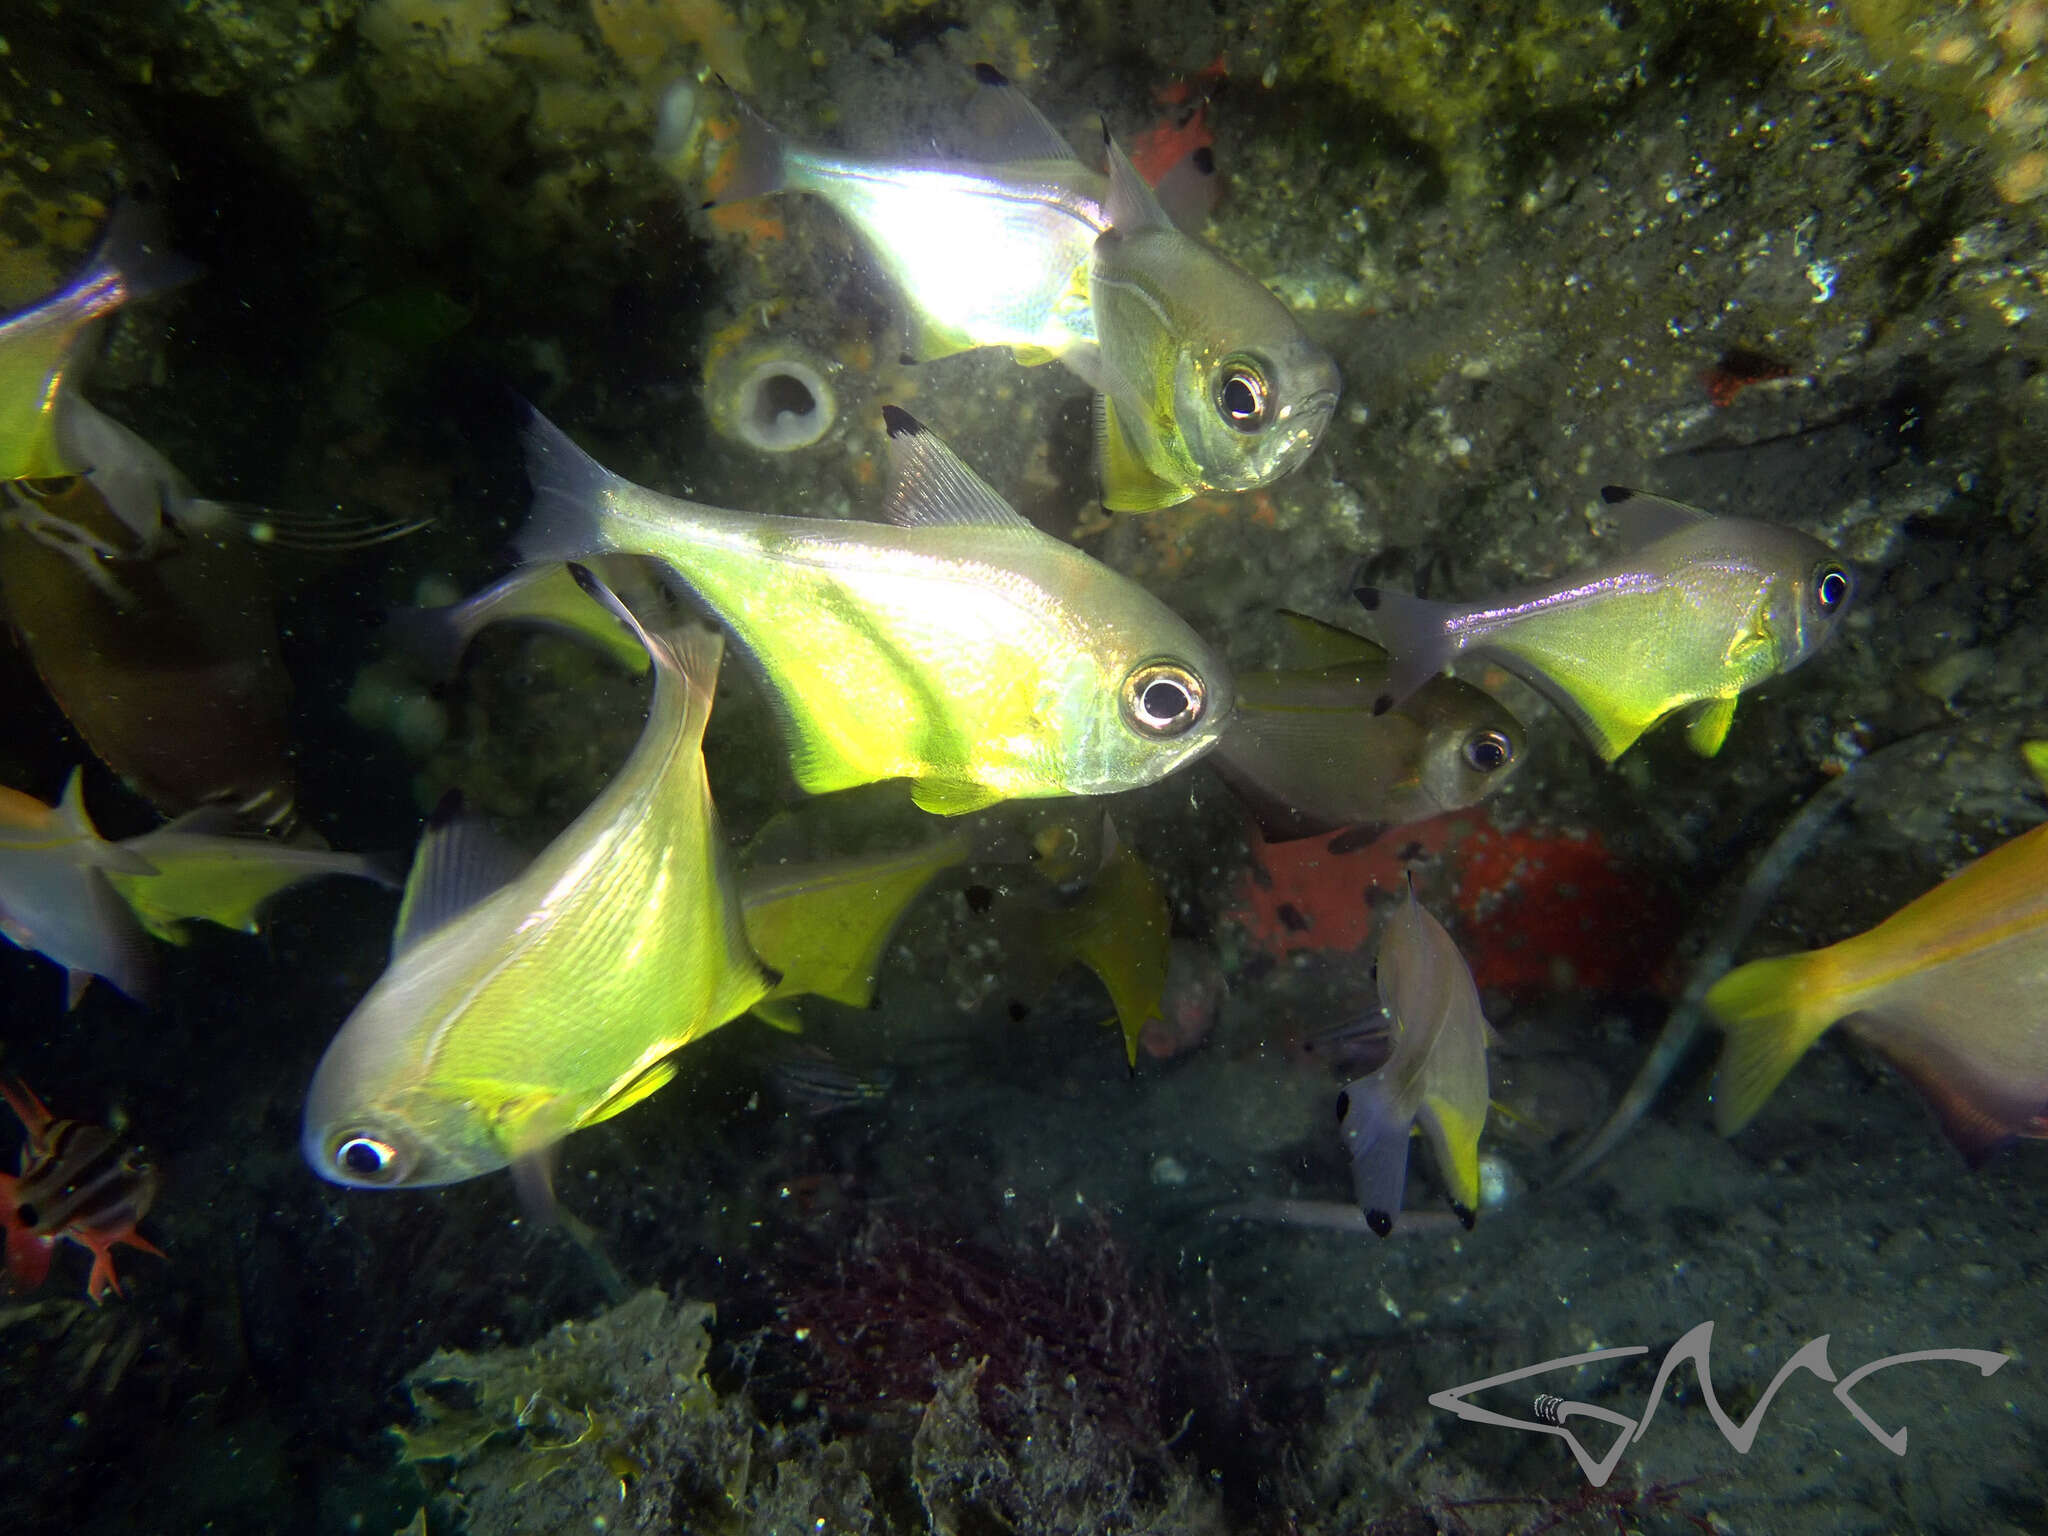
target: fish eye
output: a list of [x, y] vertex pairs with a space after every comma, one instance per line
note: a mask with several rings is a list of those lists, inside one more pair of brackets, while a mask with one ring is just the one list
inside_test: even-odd
[[1839, 566], [1829, 565], [1820, 569], [1815, 582], [1815, 596], [1822, 613], [1833, 613], [1847, 601], [1850, 595], [1852, 583], [1849, 573]]
[[1336, 1116], [1340, 1123], [1348, 1116], [1350, 1105], [1350, 1098], [1348, 1089], [1340, 1092], [1336, 1101]]
[[1242, 433], [1258, 432], [1270, 423], [1271, 416], [1271, 394], [1264, 372], [1248, 358], [1236, 357], [1226, 361], [1220, 374], [1215, 393], [1216, 408], [1226, 423]]
[[1497, 730], [1488, 729], [1475, 734], [1464, 743], [1463, 751], [1468, 764], [1479, 772], [1491, 774], [1506, 766], [1513, 758], [1513, 744], [1505, 734]]
[[1206, 691], [1201, 679], [1189, 669], [1174, 662], [1150, 662], [1137, 668], [1124, 680], [1123, 707], [1127, 719], [1140, 733], [1162, 739], [1183, 735], [1201, 719], [1205, 711]]
[[336, 1168], [351, 1179], [369, 1183], [389, 1182], [398, 1176], [399, 1151], [389, 1143], [367, 1133], [358, 1133], [340, 1141], [332, 1155]]

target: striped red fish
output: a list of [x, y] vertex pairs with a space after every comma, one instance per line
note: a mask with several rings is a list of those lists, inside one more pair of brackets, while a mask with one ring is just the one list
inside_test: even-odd
[[17, 1175], [0, 1174], [0, 1226], [5, 1228], [5, 1265], [16, 1286], [26, 1291], [40, 1285], [47, 1276], [53, 1248], [63, 1239], [88, 1249], [95, 1257], [87, 1282], [87, 1295], [96, 1304], [108, 1289], [121, 1294], [110, 1251], [122, 1243], [161, 1257], [161, 1251], [134, 1230], [155, 1199], [158, 1173], [105, 1125], [54, 1118], [24, 1083], [0, 1081], [0, 1095], [21, 1121], [27, 1134]]

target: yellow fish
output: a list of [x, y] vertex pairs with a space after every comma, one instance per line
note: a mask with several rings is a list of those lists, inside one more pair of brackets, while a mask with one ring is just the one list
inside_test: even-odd
[[1489, 1034], [1469, 968], [1443, 926], [1417, 901], [1411, 884], [1405, 902], [1388, 916], [1376, 964], [1379, 991], [1392, 1028], [1392, 1051], [1380, 1069], [1348, 1085], [1338, 1097], [1338, 1122], [1353, 1159], [1354, 1188], [1372, 1231], [1387, 1237], [1402, 1207], [1411, 1132], [1418, 1126], [1428, 1134], [1435, 1160], [1459, 1216], [1470, 1226], [1480, 1198], [1479, 1142], [1489, 1108], [1487, 1049]]
[[1307, 337], [1285, 305], [1245, 270], [1176, 226], [1119, 148], [1105, 139], [1107, 176], [1084, 165], [1061, 134], [991, 66], [979, 65], [976, 111], [984, 126], [975, 159], [899, 161], [869, 159], [794, 146], [746, 106], [716, 204], [796, 189], [822, 197], [856, 228], [912, 312], [914, 356], [920, 360], [1001, 344], [1027, 365], [1058, 359], [1097, 391], [1098, 450], [1103, 502], [1112, 510], [1141, 511], [1174, 505], [1200, 493], [1255, 490], [1294, 470], [1311, 454], [1337, 403], [1340, 377], [1330, 355]]
[[[633, 637], [591, 603], [564, 564], [524, 566], [457, 603], [431, 608], [399, 608], [389, 615], [385, 639], [417, 662], [426, 675], [440, 682], [453, 678], [476, 635], [488, 626], [501, 623], [529, 624], [591, 642], [627, 670], [641, 676], [649, 670], [648, 654]], [[591, 566], [614, 592], [636, 598], [651, 591], [635, 556], [592, 561]]]
[[1489, 656], [1545, 694], [1610, 762], [1647, 730], [1674, 710], [1692, 710], [1686, 740], [1701, 755], [1714, 756], [1726, 738], [1740, 693], [1801, 664], [1826, 642], [1849, 607], [1855, 585], [1847, 565], [1824, 544], [1797, 530], [1739, 517], [1718, 518], [1660, 497], [1609, 485], [1602, 494], [1635, 551], [1591, 572], [1519, 596], [1470, 605], [1438, 603], [1373, 587], [1356, 591], [1397, 660], [1378, 710], [1394, 707], [1462, 653]]
[[761, 665], [787, 736], [797, 785], [814, 794], [895, 778], [911, 779], [914, 803], [937, 814], [964, 814], [1004, 799], [1109, 793], [1153, 782], [1212, 748], [1231, 709], [1232, 681], [1223, 659], [1145, 589], [1026, 521], [906, 412], [884, 408], [896, 473], [889, 524], [749, 514], [663, 496], [611, 475], [536, 413], [528, 428], [527, 455], [536, 501], [520, 547], [529, 562], [633, 552], [661, 559]]
[[1135, 1068], [1140, 1043], [1148, 1024], [1163, 1023], [1171, 948], [1171, 913], [1163, 888], [1149, 867], [1119, 838], [1107, 815], [1103, 817], [1102, 860], [1086, 891], [1070, 904], [1050, 910], [1039, 921], [1040, 940], [1051, 957], [1051, 972], [1077, 961], [1094, 973], [1110, 995], [1115, 1022], [1123, 1034], [1128, 1064]]
[[192, 811], [149, 833], [122, 840], [119, 846], [152, 865], [154, 873], [108, 871], [110, 880], [152, 936], [177, 945], [189, 942], [188, 922], [202, 919], [242, 933], [258, 933], [261, 908], [277, 893], [306, 880], [342, 874], [393, 884], [377, 866], [362, 856], [285, 843], [256, 831], [241, 817], [221, 806]]
[[1726, 975], [1705, 995], [1705, 1006], [1728, 1034], [1714, 1087], [1716, 1124], [1725, 1135], [1742, 1129], [1815, 1040], [1837, 1022], [1892, 1063], [1930, 1103], [1950, 1138], [1974, 1165], [2014, 1137], [2048, 1135], [2048, 849], [2048, 825], [2042, 825], [1986, 854], [1870, 930], [1823, 949], [1745, 964]]
[[61, 290], [0, 322], [0, 481], [75, 476], [94, 467], [73, 457], [60, 441], [63, 414], [72, 398], [83, 346], [94, 324], [127, 302], [175, 286], [196, 275], [197, 267], [163, 248], [154, 210], [130, 200], [117, 204], [85, 269]]
[[649, 718], [633, 753], [592, 804], [525, 869], [513, 875], [466, 818], [442, 815], [428, 828], [407, 883], [391, 965], [345, 1022], [317, 1069], [305, 1110], [301, 1149], [316, 1173], [358, 1188], [446, 1184], [517, 1163], [533, 1168], [551, 1145], [636, 1103], [674, 1076], [673, 1053], [762, 1000], [778, 980], [749, 949], [700, 750], [712, 704], [721, 642], [694, 627], [653, 636], [586, 571], [585, 589], [642, 641], [656, 672]]
[[872, 1005], [875, 978], [886, 944], [910, 904], [940, 873], [965, 861], [974, 846], [968, 833], [959, 832], [905, 851], [789, 864], [769, 864], [745, 870], [738, 880], [745, 931], [754, 951], [782, 977], [775, 989], [754, 1006], [753, 1013], [780, 1028], [796, 1028], [793, 999], [812, 994], [857, 1009]]

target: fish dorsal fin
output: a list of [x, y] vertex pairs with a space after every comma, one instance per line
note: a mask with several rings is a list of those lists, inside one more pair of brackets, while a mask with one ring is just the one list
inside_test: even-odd
[[98, 841], [98, 834], [85, 807], [83, 797], [83, 766], [75, 766], [65, 785], [57, 809], [57, 820], [70, 835], [89, 841]]
[[1108, 187], [1103, 211], [1106, 224], [1116, 233], [1127, 234], [1146, 229], [1180, 230], [1151, 188], [1141, 177], [1125, 152], [1110, 134], [1106, 121], [1103, 125], [1103, 140], [1108, 172]]
[[899, 527], [975, 526], [1033, 532], [1038, 531], [909, 413], [887, 404], [883, 408], [894, 476], [887, 502], [887, 519]]
[[1283, 625], [1282, 666], [1303, 670], [1386, 662], [1388, 652], [1371, 640], [1341, 627], [1292, 610], [1278, 609], [1276, 613]]
[[425, 828], [404, 888], [391, 946], [394, 961], [423, 939], [518, 876], [526, 861], [480, 817], [467, 814], [460, 790], [451, 790], [442, 800]]
[[979, 87], [970, 105], [967, 143], [963, 147], [970, 158], [990, 163], [1025, 161], [1080, 161], [1071, 144], [1043, 113], [993, 65], [978, 62], [972, 70]]
[[1626, 487], [1609, 485], [1602, 487], [1601, 495], [1624, 543], [1632, 551], [1683, 530], [1712, 520], [1711, 513], [1671, 499]]

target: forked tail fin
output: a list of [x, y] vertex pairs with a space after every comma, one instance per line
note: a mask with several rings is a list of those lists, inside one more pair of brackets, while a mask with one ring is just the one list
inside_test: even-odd
[[1838, 1016], [1826, 990], [1814, 984], [1814, 954], [1801, 954], [1749, 963], [1730, 972], [1705, 994], [1704, 1006], [1726, 1032], [1726, 1040], [1712, 1091], [1717, 1129], [1724, 1135], [1734, 1135], [1756, 1114], [1788, 1072]]

